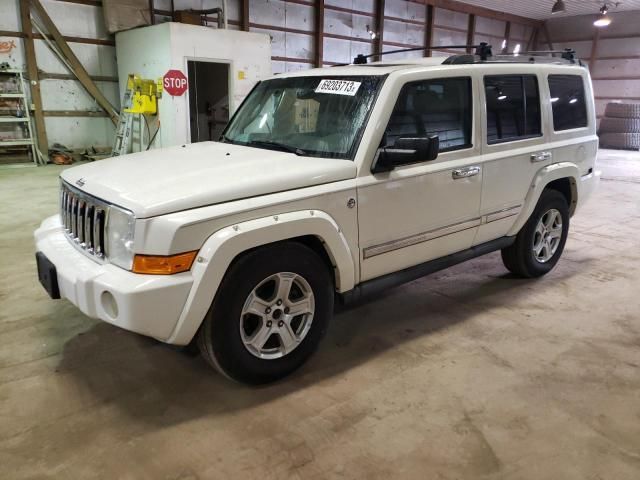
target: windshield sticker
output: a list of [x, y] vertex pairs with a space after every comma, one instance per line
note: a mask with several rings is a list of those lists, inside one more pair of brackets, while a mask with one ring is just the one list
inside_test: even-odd
[[341, 95], [354, 96], [357, 92], [362, 82], [340, 80], [322, 79], [315, 91], [317, 93], [324, 93]]

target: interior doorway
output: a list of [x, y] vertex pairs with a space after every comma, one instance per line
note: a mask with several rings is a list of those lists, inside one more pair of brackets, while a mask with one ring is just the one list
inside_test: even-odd
[[204, 141], [217, 141], [229, 120], [229, 64], [204, 61], [188, 61], [188, 84], [190, 117], [190, 134], [192, 143]]

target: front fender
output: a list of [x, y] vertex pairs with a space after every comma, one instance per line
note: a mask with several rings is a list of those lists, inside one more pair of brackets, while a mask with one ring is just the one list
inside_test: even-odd
[[535, 176], [525, 199], [520, 215], [515, 223], [507, 234], [509, 237], [517, 234], [531, 216], [544, 189], [550, 182], [563, 178], [570, 178], [575, 186], [578, 182], [580, 178], [580, 170], [576, 164], [569, 162], [562, 162], [542, 167]]
[[219, 230], [209, 237], [200, 250], [191, 272], [193, 276], [194, 282], [181, 315], [167, 343], [183, 345], [189, 343], [197, 331], [209, 308], [220, 284], [232, 261], [243, 252], [264, 245], [297, 237], [312, 235], [318, 237], [324, 244], [335, 270], [336, 289], [341, 292], [351, 290], [355, 285], [355, 265], [347, 242], [339, 227], [332, 217], [325, 212], [305, 210], [266, 217], [235, 224]]

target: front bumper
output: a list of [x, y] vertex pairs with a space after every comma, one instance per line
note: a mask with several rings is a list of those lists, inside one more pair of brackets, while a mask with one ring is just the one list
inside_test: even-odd
[[42, 252], [56, 267], [60, 296], [67, 299], [89, 317], [101, 319], [124, 329], [166, 341], [173, 331], [184, 307], [193, 282], [191, 271], [173, 275], [145, 275], [135, 274], [110, 264], [100, 264], [85, 255], [73, 246], [64, 233], [59, 214], [46, 219], [34, 233], [37, 251]]

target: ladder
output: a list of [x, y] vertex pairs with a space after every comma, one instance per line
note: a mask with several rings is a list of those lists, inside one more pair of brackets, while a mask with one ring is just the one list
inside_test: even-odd
[[29, 104], [27, 97], [23, 75], [21, 70], [9, 69], [0, 69], [0, 78], [5, 77], [4, 85], [12, 81], [18, 87], [18, 91], [4, 91], [0, 87], [0, 100], [16, 100], [17, 106], [14, 113], [6, 109], [7, 114], [0, 114], [0, 124], [22, 125], [23, 134], [28, 133], [20, 138], [10, 138], [4, 139], [0, 138], [0, 148], [5, 147], [30, 147], [32, 159], [36, 165], [47, 163], [38, 150], [36, 146], [31, 120]]
[[132, 106], [132, 101], [134, 92], [128, 83], [121, 105], [121, 109], [116, 130], [113, 148], [112, 149], [111, 156], [113, 157], [127, 154], [131, 145], [133, 125], [133, 116], [134, 114], [129, 111]]

